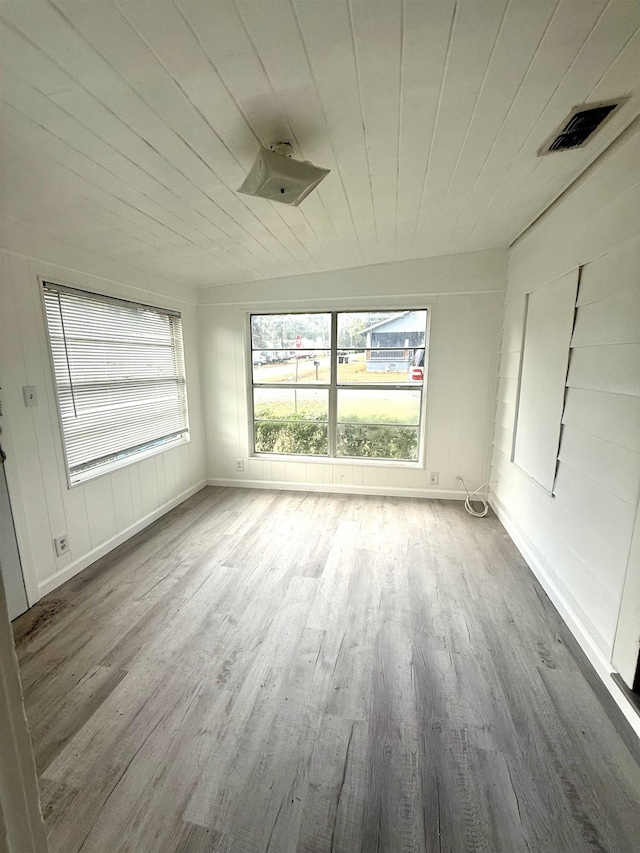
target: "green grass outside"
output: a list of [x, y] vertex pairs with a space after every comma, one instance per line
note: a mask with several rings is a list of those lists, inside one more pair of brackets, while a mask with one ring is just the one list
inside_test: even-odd
[[[343, 403], [339, 406], [339, 423], [402, 424], [419, 424], [419, 413], [413, 405], [408, 404], [404, 401], [399, 401], [391, 408], [382, 408], [385, 402], [378, 399], [361, 400], [356, 404]], [[297, 411], [292, 410], [291, 403], [275, 402], [266, 402], [255, 405], [255, 419], [281, 420], [302, 420], [327, 421], [327, 413], [326, 406], [320, 401], [298, 401]]]
[[328, 418], [327, 407], [320, 401], [311, 401], [299, 400], [295, 410], [290, 402], [263, 402], [255, 405], [254, 412], [255, 419], [282, 420], [305, 420], [326, 421]]

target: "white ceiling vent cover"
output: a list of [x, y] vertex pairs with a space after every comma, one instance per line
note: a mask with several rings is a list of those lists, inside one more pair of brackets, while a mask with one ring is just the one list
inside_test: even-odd
[[601, 128], [628, 99], [628, 97], [621, 97], [614, 100], [581, 105], [573, 108], [567, 117], [560, 126], [547, 140], [539, 151], [537, 156], [542, 156], [553, 152], [578, 149], [586, 145], [596, 131]]
[[295, 206], [299, 205], [330, 171], [316, 166], [307, 161], [293, 160], [290, 154], [292, 150], [289, 143], [280, 143], [269, 148], [261, 147], [251, 170], [238, 190], [238, 192]]

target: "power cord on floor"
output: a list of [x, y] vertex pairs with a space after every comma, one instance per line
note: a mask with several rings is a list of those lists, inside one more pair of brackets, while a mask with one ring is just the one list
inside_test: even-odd
[[[471, 493], [469, 491], [462, 477], [458, 476], [457, 478], [462, 484], [467, 494], [464, 504], [465, 510], [474, 517], [481, 518], [487, 515], [489, 508], [489, 504], [485, 499], [478, 496], [477, 493], [482, 490], [485, 486], [488, 486], [490, 481], [484, 483]], [[482, 510], [480, 511], [475, 510], [472, 505], [473, 502], [482, 504]]]

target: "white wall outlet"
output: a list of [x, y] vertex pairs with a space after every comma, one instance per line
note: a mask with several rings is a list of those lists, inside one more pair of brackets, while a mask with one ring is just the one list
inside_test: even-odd
[[244, 470], [244, 460], [242, 459], [237, 459], [236, 462], [236, 471], [241, 472], [245, 471]]
[[431, 471], [429, 474], [429, 484], [432, 485], [437, 485], [439, 482], [439, 472], [435, 471]]
[[69, 550], [69, 543], [68, 536], [66, 533], [61, 536], [54, 539], [54, 543], [56, 554], [59, 557], [65, 555]]
[[23, 394], [25, 406], [29, 407], [38, 406], [36, 387], [34, 386], [23, 386]]

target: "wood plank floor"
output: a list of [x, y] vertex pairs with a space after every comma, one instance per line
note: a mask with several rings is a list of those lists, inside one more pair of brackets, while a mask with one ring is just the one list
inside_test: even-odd
[[207, 488], [41, 601], [15, 623], [15, 632], [52, 853], [294, 853], [405, 853], [487, 851], [491, 853], [628, 853], [640, 850], [640, 777], [638, 746], [496, 518], [474, 519], [456, 502]]

